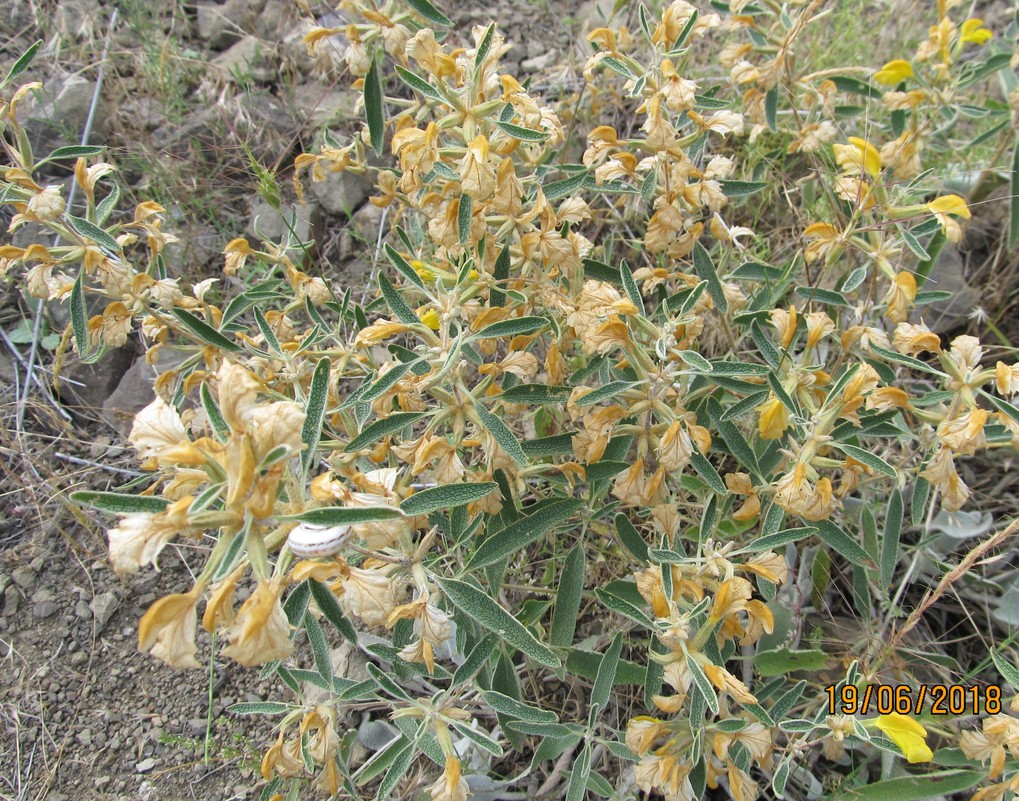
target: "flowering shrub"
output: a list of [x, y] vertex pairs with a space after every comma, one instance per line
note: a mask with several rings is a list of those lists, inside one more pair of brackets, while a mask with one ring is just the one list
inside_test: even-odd
[[[171, 540], [187, 537], [210, 546], [191, 591], [158, 599], [139, 621], [139, 647], [177, 668], [200, 666], [196, 624], [226, 639], [225, 656], [279, 677], [292, 694], [237, 710], [278, 716], [275, 741], [262, 760], [263, 798], [295, 797], [307, 781], [326, 794], [393, 796], [419, 760], [433, 800], [462, 799], [495, 781], [519, 784], [557, 760], [569, 800], [637, 788], [684, 800], [721, 786], [735, 800], [819, 796], [818, 758], [847, 765], [875, 798], [944, 794], [982, 785], [975, 798], [1001, 798], [1019, 788], [1019, 718], [988, 691], [975, 710], [983, 728], [958, 731], [918, 702], [871, 714], [846, 708], [847, 693], [890, 681], [915, 688], [932, 675], [909, 661], [905, 639], [932, 603], [1011, 527], [976, 551], [902, 622], [904, 597], [934, 512], [963, 510], [971, 499], [959, 461], [1019, 444], [1019, 363], [991, 362], [975, 336], [943, 340], [923, 323], [924, 306], [944, 296], [924, 283], [940, 248], [959, 241], [971, 210], [962, 196], [942, 189], [924, 159], [971, 135], [968, 117], [990, 117], [999, 159], [1013, 144], [1019, 93], [997, 101], [985, 91], [989, 78], [1016, 65], [1014, 26], [1002, 37], [940, 3], [927, 40], [892, 63], [803, 74], [795, 55], [822, 4], [760, 5], [734, 0], [712, 12], [675, 0], [656, 13], [635, 4], [635, 29], [610, 24], [592, 31], [582, 99], [551, 106], [499, 67], [507, 47], [495, 24], [474, 29], [472, 47], [452, 47], [444, 15], [428, 2], [341, 3], [361, 21], [307, 35], [309, 51], [338, 36], [363, 94], [366, 128], [345, 144], [331, 140], [294, 163], [295, 190], [343, 169], [371, 176], [388, 221], [375, 297], [365, 304], [299, 267], [300, 241], [228, 243], [223, 274], [242, 278], [242, 291], [228, 297], [209, 279], [188, 288], [164, 269], [164, 209], [149, 201], [123, 215], [112, 164], [96, 161], [102, 148], [65, 148], [46, 159], [74, 159], [85, 211], [67, 209], [59, 187], [36, 184], [38, 162], [18, 121], [18, 103], [33, 86], [14, 87], [0, 110], [8, 137], [3, 200], [59, 243], [0, 247], [3, 271], [21, 279], [32, 296], [69, 303], [72, 324], [63, 344], [86, 362], [138, 335], [154, 357], [173, 347], [182, 360], [157, 380], [157, 398], [136, 417], [130, 439], [151, 479], [140, 492], [77, 493], [76, 501], [119, 516], [108, 530], [111, 561], [123, 576], [150, 567]], [[845, 657], [822, 650], [801, 630], [835, 590], [845, 611], [867, 622], [868, 641]], [[364, 762], [354, 765], [352, 710], [387, 709], [397, 734]], [[370, 654], [366, 681], [333, 674], [332, 629]], [[777, 198], [781, 186], [803, 198], [794, 241], [780, 241]], [[995, 667], [1016, 690], [1019, 668], [993, 650]], [[940, 767], [930, 774], [907, 772], [893, 757]], [[295, 649], [310, 649], [315, 670], [297, 668]]]

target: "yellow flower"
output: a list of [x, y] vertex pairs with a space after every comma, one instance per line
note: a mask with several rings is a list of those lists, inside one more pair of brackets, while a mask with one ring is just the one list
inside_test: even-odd
[[443, 774], [436, 782], [426, 789], [433, 801], [466, 801], [470, 794], [470, 789], [461, 771], [461, 764], [455, 756], [447, 755], [445, 767]]
[[915, 299], [917, 287], [915, 278], [908, 272], [904, 271], [896, 274], [884, 299], [886, 307], [886, 316], [894, 322], [901, 323], [906, 320]]
[[172, 504], [163, 513], [134, 513], [123, 518], [115, 528], [108, 530], [110, 558], [118, 577], [135, 573], [144, 565], [157, 563], [158, 555], [168, 542], [188, 525], [187, 515], [193, 496], [185, 496]]
[[903, 59], [896, 59], [885, 64], [882, 69], [874, 73], [873, 78], [879, 83], [886, 85], [895, 85], [908, 78], [913, 77], [914, 73], [911, 64], [907, 61]]
[[928, 762], [932, 760], [933, 754], [925, 740], [927, 733], [925, 728], [914, 719], [897, 713], [891, 713], [877, 718], [873, 725], [879, 729], [897, 745], [910, 763]]
[[227, 275], [234, 275], [243, 267], [247, 257], [255, 252], [245, 238], [236, 238], [228, 243], [223, 252], [226, 257], [223, 272]]
[[66, 206], [64, 199], [60, 195], [61, 187], [52, 184], [34, 195], [28, 200], [27, 207], [28, 216], [39, 221], [53, 220], [63, 214]]
[[290, 626], [280, 601], [283, 585], [282, 579], [278, 578], [261, 583], [240, 609], [233, 624], [226, 630], [230, 645], [223, 650], [223, 654], [246, 666], [253, 666], [289, 656], [293, 649], [293, 645], [289, 638]]
[[158, 396], [136, 415], [128, 438], [138, 451], [139, 457], [144, 460], [159, 454], [172, 447], [188, 441], [187, 434], [180, 417], [174, 408]]
[[760, 412], [758, 430], [762, 439], [775, 440], [781, 438], [790, 423], [790, 412], [778, 398], [772, 395], [768, 400], [755, 409]]
[[440, 319], [436, 309], [428, 309], [423, 311], [419, 311], [418, 315], [421, 322], [429, 328], [437, 331], [440, 327]]
[[195, 658], [196, 651], [195, 636], [197, 621], [195, 607], [202, 588], [198, 585], [188, 594], [173, 594], [160, 599], [153, 603], [146, 612], [139, 623], [138, 638], [139, 650], [148, 651], [174, 668], [201, 667]]
[[414, 260], [409, 263], [413, 269], [424, 282], [431, 283], [436, 280], [436, 276], [428, 266], [423, 262], [419, 260]]
[[947, 239], [954, 244], [958, 244], [962, 236], [961, 229], [958, 223], [948, 215], [954, 215], [967, 219], [971, 218], [971, 213], [965, 201], [959, 196], [953, 194], [939, 197], [927, 204], [926, 208], [933, 214], [940, 224]]
[[834, 144], [833, 150], [838, 165], [846, 175], [857, 175], [864, 172], [873, 177], [877, 177], [881, 170], [881, 159], [879, 151], [871, 143], [857, 137], [848, 137], [848, 145]]
[[979, 45], [983, 45], [993, 36], [993, 32], [983, 26], [983, 20], [979, 18], [971, 18], [964, 21], [961, 27], [960, 43], [973, 43]]
[[369, 569], [364, 569], [346, 566], [341, 579], [343, 592], [340, 598], [340, 603], [347, 612], [359, 618], [369, 627], [384, 625], [396, 607], [399, 585], [388, 575], [391, 570], [391, 565], [374, 565]]

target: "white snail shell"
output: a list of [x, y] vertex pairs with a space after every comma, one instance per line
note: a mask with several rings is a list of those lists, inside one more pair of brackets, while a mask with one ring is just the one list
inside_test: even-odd
[[287, 543], [291, 551], [298, 557], [308, 559], [325, 557], [336, 553], [343, 548], [350, 536], [350, 525], [325, 526], [306, 523], [301, 523], [289, 533]]

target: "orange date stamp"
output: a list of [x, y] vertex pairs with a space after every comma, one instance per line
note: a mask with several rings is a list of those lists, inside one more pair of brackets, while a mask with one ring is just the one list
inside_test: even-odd
[[998, 714], [1002, 709], [1002, 691], [1000, 685], [973, 686], [933, 684], [922, 684], [917, 687], [905, 685], [868, 685], [862, 688], [851, 685], [830, 685], [826, 687], [829, 714], [864, 715], [873, 712], [882, 715], [897, 713], [904, 715], [919, 715], [924, 709], [925, 702], [930, 705], [929, 713], [933, 715]]

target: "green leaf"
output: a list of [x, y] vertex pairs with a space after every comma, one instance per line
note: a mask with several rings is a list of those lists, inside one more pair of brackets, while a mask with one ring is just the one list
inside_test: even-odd
[[590, 708], [588, 725], [593, 728], [603, 708], [608, 703], [615, 680], [623, 643], [621, 633], [617, 632], [601, 660], [595, 682], [590, 695]]
[[503, 131], [510, 136], [516, 139], [527, 142], [538, 142], [543, 141], [548, 138], [548, 133], [544, 131], [536, 130], [514, 124], [507, 122], [497, 120], [496, 125]]
[[435, 7], [429, 0], [405, 0], [405, 2], [421, 15], [425, 19], [431, 23], [447, 27], [453, 24], [449, 18]]
[[474, 74], [478, 75], [480, 69], [490, 50], [495, 28], [495, 23], [490, 23], [481, 41], [476, 50], [474, 62]]
[[871, 349], [874, 353], [890, 361], [905, 365], [925, 373], [936, 375], [942, 375], [939, 371], [922, 361], [913, 357], [895, 352], [874, 344], [872, 344]]
[[319, 674], [328, 685], [332, 685], [333, 677], [329, 645], [318, 621], [314, 615], [306, 615], [303, 622], [312, 650], [315, 667]]
[[54, 150], [44, 159], [36, 164], [36, 169], [43, 164], [57, 160], [64, 159], [94, 156], [101, 154], [106, 150], [106, 146], [82, 145], [67, 146], [59, 147]]
[[481, 499], [497, 489], [498, 485], [494, 482], [479, 482], [473, 483], [452, 484], [434, 487], [422, 490], [407, 498], [401, 505], [401, 509], [407, 516], [414, 516], [428, 514], [435, 511], [463, 506]]
[[281, 356], [282, 350], [279, 341], [275, 334], [272, 330], [260, 309], [256, 305], [252, 310], [255, 321], [269, 348], [275, 353]]
[[742, 197], [752, 195], [765, 189], [769, 186], [769, 182], [728, 180], [721, 180], [720, 183], [723, 194], [727, 197]]
[[565, 801], [583, 801], [587, 791], [588, 780], [591, 772], [591, 762], [592, 758], [590, 742], [586, 742], [581, 749], [579, 756], [575, 759], [568, 782], [568, 786]]
[[899, 552], [899, 547], [904, 507], [902, 493], [897, 489], [892, 492], [887, 508], [880, 560], [880, 575], [883, 586], [890, 587]]
[[918, 475], [914, 484], [911, 495], [911, 523], [915, 526], [920, 526], [923, 522], [925, 514], [927, 503], [929, 499], [932, 487], [928, 480]]
[[808, 286], [797, 286], [794, 291], [799, 296], [813, 302], [817, 302], [826, 304], [847, 307], [853, 306], [846, 297], [837, 291]]
[[777, 117], [778, 95], [777, 87], [772, 87], [767, 93], [765, 99], [765, 110], [766, 120], [769, 130], [773, 132], [777, 132]]
[[572, 386], [553, 386], [542, 384], [523, 384], [506, 390], [497, 396], [493, 396], [492, 400], [510, 403], [543, 405], [548, 404], [562, 404], [567, 402], [572, 392]]
[[788, 674], [796, 670], [818, 671], [826, 669], [828, 662], [828, 656], [822, 650], [797, 650], [785, 648], [780, 648], [775, 650], [765, 651], [758, 651], [754, 658], [754, 668], [761, 676], [770, 677]]
[[817, 529], [813, 526], [789, 528], [762, 536], [746, 546], [745, 550], [749, 552], [763, 551], [778, 548], [791, 542], [795, 542], [810, 536], [817, 534]]
[[551, 738], [568, 737], [572, 740], [571, 744], [581, 739], [584, 729], [576, 724], [548, 723], [534, 723], [518, 720], [509, 720], [506, 725], [510, 730], [524, 734], [533, 735], [544, 738]]
[[382, 438], [401, 430], [407, 426], [427, 416], [429, 412], [397, 412], [385, 418], [376, 421], [367, 426], [353, 439], [347, 444], [344, 450], [349, 453], [356, 452], [366, 448]]
[[644, 610], [622, 598], [601, 588], [597, 588], [594, 593], [598, 599], [605, 607], [626, 617], [651, 630], [655, 627], [654, 622]]
[[500, 252], [495, 264], [493, 272], [493, 278], [496, 285], [490, 289], [489, 294], [490, 305], [500, 307], [505, 305], [506, 295], [499, 287], [503, 287], [509, 275], [510, 259], [510, 252], [508, 244]]
[[425, 80], [414, 73], [398, 65], [395, 68], [398, 76], [402, 81], [415, 90], [429, 98], [437, 101], [444, 102], [443, 98], [439, 91]]
[[636, 383], [624, 381], [612, 381], [597, 389], [584, 395], [577, 400], [575, 405], [579, 408], [583, 408], [612, 398], [626, 390], [636, 386]]
[[645, 315], [645, 309], [642, 296], [631, 271], [625, 261], [620, 265], [620, 273], [624, 289], [629, 299], [636, 307], [641, 316]]
[[121, 253], [121, 247], [114, 237], [102, 228], [87, 220], [65, 213], [66, 220], [75, 231], [83, 237], [91, 240], [114, 255]]
[[831, 80], [840, 91], [863, 95], [873, 99], [877, 99], [881, 97], [883, 93], [881, 89], [877, 87], [860, 80], [846, 76], [833, 76]]
[[830, 520], [821, 520], [814, 523], [817, 529], [817, 536], [833, 550], [856, 564], [866, 568], [873, 569], [877, 567], [863, 546]]
[[851, 292], [861, 286], [868, 276], [868, 268], [864, 265], [853, 270], [846, 279], [841, 288], [841, 292]]
[[478, 401], [474, 399], [475, 410], [482, 424], [489, 432], [498, 444], [517, 465], [524, 466], [528, 463], [528, 459], [519, 442], [502, 419], [486, 410]]
[[698, 242], [694, 244], [693, 255], [693, 261], [694, 269], [699, 278], [707, 282], [707, 289], [720, 313], [725, 314], [728, 310], [728, 302], [726, 298], [714, 264], [706, 249]]
[[709, 708], [713, 714], [717, 715], [719, 711], [719, 705], [717, 696], [714, 688], [701, 666], [694, 657], [688, 653], [686, 657], [686, 663], [694, 683], [704, 698]]
[[550, 631], [550, 641], [553, 646], [567, 647], [572, 644], [578, 619], [584, 585], [586, 565], [586, 555], [583, 543], [579, 543], [569, 551], [565, 558], [556, 593]]
[[700, 477], [711, 489], [720, 494], [726, 495], [728, 491], [723, 480], [715, 468], [706, 457], [702, 454], [695, 444], [693, 450], [690, 456], [690, 461], [696, 471]]
[[538, 663], [553, 668], [561, 667], [561, 661], [549, 648], [537, 640], [532, 633], [488, 595], [481, 590], [465, 582], [453, 579], [435, 578], [440, 587], [454, 605], [476, 622], [485, 628], [496, 633], [507, 642]]
[[581, 172], [576, 175], [544, 185], [542, 189], [545, 196], [548, 201], [553, 201], [572, 194], [583, 185], [587, 176], [587, 172]]
[[990, 655], [1001, 677], [1015, 689], [1019, 689], [1019, 669], [1010, 662], [997, 650], [991, 650]]
[[572, 438], [576, 432], [568, 432], [563, 434], [549, 436], [523, 442], [521, 446], [527, 456], [534, 460], [564, 453], [572, 453]]
[[384, 129], [383, 92], [379, 64], [379, 58], [377, 54], [373, 56], [371, 66], [364, 80], [363, 92], [365, 111], [371, 143], [376, 154], [381, 155], [383, 149]]
[[309, 583], [311, 594], [324, 616], [339, 632], [347, 640], [353, 644], [357, 645], [357, 633], [351, 622], [342, 611], [332, 591], [319, 581], [311, 579]]
[[347, 525], [379, 521], [396, 518], [403, 516], [399, 510], [388, 507], [326, 507], [307, 511], [294, 515], [281, 516], [281, 519], [296, 520], [314, 525], [330, 526]]
[[968, 790], [979, 782], [987, 773], [983, 771], [969, 770], [946, 770], [879, 781], [863, 786], [839, 791], [832, 797], [832, 801], [918, 801], [925, 798], [938, 797], [946, 797]]
[[378, 276], [378, 283], [382, 294], [387, 304], [400, 322], [409, 325], [419, 324], [420, 320], [417, 316], [404, 301], [390, 281], [380, 272]]
[[237, 703], [228, 707], [228, 711], [233, 714], [240, 715], [274, 715], [285, 714], [293, 710], [293, 706], [280, 702], [274, 702], [266, 701], [264, 702], [251, 702]]
[[622, 281], [621, 275], [618, 269], [598, 261], [589, 258], [583, 260], [583, 265], [585, 277], [604, 282], [621, 285]]
[[70, 310], [73, 334], [79, 355], [87, 362], [91, 352], [90, 339], [88, 331], [88, 314], [84, 296], [83, 282], [84, 268], [79, 272], [72, 289], [70, 300]]
[[471, 340], [508, 337], [533, 333], [549, 325], [549, 319], [539, 316], [529, 316], [509, 319], [490, 324], [471, 336]]
[[413, 367], [416, 362], [407, 362], [396, 365], [376, 380], [363, 392], [354, 397], [350, 395], [340, 408], [345, 407], [354, 403], [363, 402], [367, 403], [383, 395], [396, 385], [409, 370]]
[[683, 350], [679, 352], [680, 357], [692, 368], [700, 372], [709, 373], [712, 371], [712, 363], [695, 351], [689, 350]]
[[169, 504], [169, 500], [164, 497], [133, 495], [109, 492], [78, 491], [70, 494], [70, 499], [76, 503], [102, 511], [117, 514], [150, 513], [158, 513], [164, 511]]
[[306, 415], [302, 430], [302, 440], [307, 447], [302, 454], [302, 465], [307, 470], [314, 456], [321, 434], [328, 396], [330, 368], [330, 361], [328, 357], [323, 357], [317, 364], [313, 373], [306, 409]]
[[204, 343], [231, 352], [237, 352], [241, 350], [241, 346], [218, 331], [203, 320], [191, 313], [181, 308], [172, 308], [172, 312], [179, 321]]
[[552, 527], [566, 520], [584, 505], [584, 501], [580, 499], [563, 499], [546, 504], [539, 510], [518, 520], [487, 538], [480, 546], [468, 563], [467, 569], [472, 570], [492, 564], [525, 547], [547, 533]]
[[[375, 801], [387, 801], [394, 797], [394, 792], [402, 779], [413, 763], [417, 755], [417, 749], [409, 742], [399, 750], [384, 778], [380, 783], [375, 796]], [[425, 2], [425, 0], [413, 0], [413, 2]]]
[[[903, 241], [913, 254], [922, 261], [930, 260], [930, 255], [917, 238], [910, 231], [900, 228], [899, 231]], [[866, 268], [857, 268], [861, 270]]]
[[215, 432], [220, 441], [225, 442], [228, 437], [231, 429], [222, 416], [221, 410], [214, 398], [207, 382], [203, 382], [200, 389], [201, 401], [207, 417]]
[[473, 210], [473, 198], [465, 193], [462, 193], [458, 201], [457, 222], [458, 238], [461, 245], [469, 245]]
[[0, 85], [0, 88], [6, 87], [11, 81], [26, 70], [30, 65], [43, 43], [42, 39], [36, 41], [17, 59]]
[[470, 727], [464, 723], [453, 721], [452, 725], [457, 732], [483, 750], [498, 758], [503, 756], [504, 752], [502, 748], [496, 741], [479, 731]]
[[457, 668], [453, 677], [451, 687], [456, 688], [471, 680], [477, 675], [492, 656], [498, 643], [498, 638], [494, 633], [489, 633], [475, 645], [466, 658]]
[[678, 35], [676, 40], [673, 44], [670, 53], [673, 53], [684, 46], [688, 38], [695, 28], [699, 15], [698, 9], [693, 9], [688, 20]]
[[[596, 680], [598, 669], [601, 663], [602, 655], [575, 648], [571, 648], [568, 653], [566, 666], [570, 674], [592, 681]], [[643, 686], [646, 674], [646, 670], [644, 666], [625, 660], [619, 660], [615, 678], [616, 685]]]
[[617, 532], [624, 547], [643, 565], [649, 561], [649, 552], [648, 545], [625, 513], [618, 513], [615, 517], [614, 521]]
[[831, 443], [847, 455], [878, 472], [891, 478], [897, 478], [897, 470], [884, 460], [876, 455], [864, 449], [843, 443]]
[[499, 692], [493, 691], [482, 691], [482, 696], [487, 704], [496, 711], [513, 719], [542, 724], [558, 723], [558, 717], [554, 712], [532, 706]]

